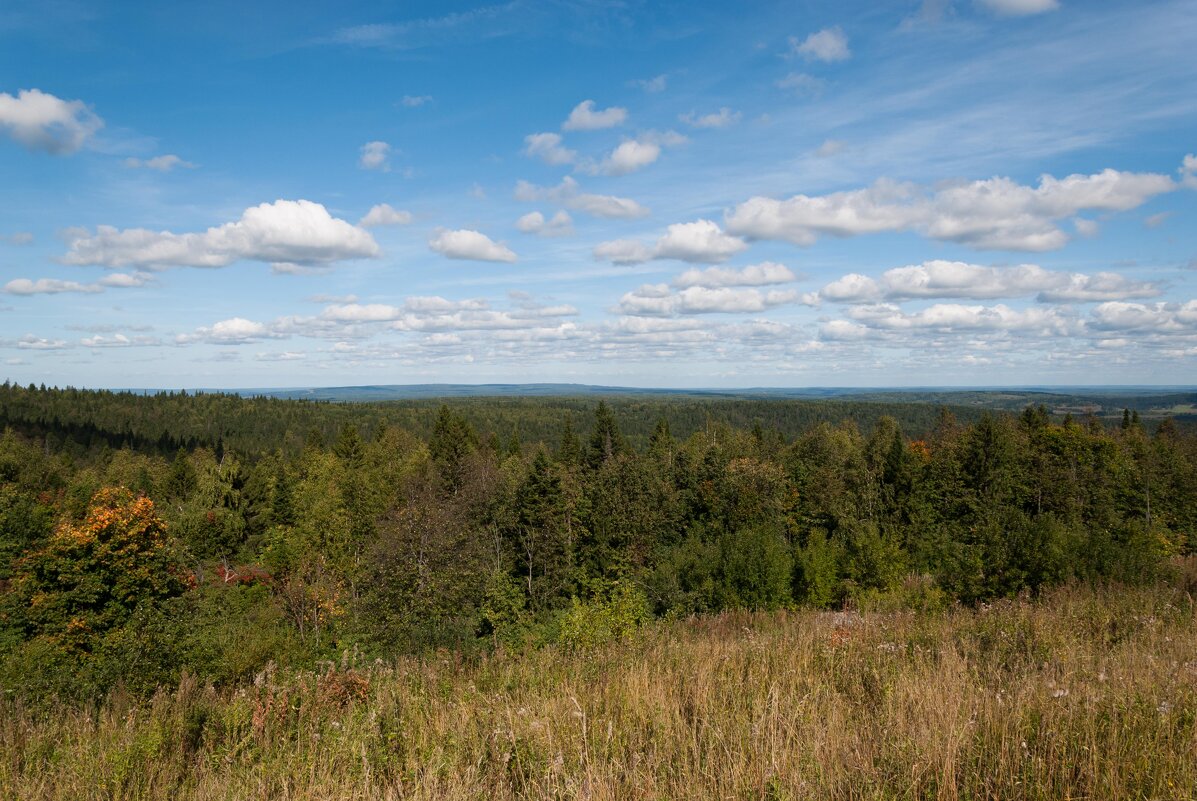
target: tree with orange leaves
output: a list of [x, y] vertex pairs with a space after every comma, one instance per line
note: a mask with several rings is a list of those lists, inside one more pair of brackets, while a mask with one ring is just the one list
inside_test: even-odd
[[136, 497], [125, 488], [103, 488], [93, 498], [83, 522], [61, 522], [46, 546], [19, 561], [4, 606], [8, 625], [23, 630], [25, 638], [38, 639], [58, 653], [86, 656], [109, 633], [126, 625], [134, 615], [182, 593], [187, 585], [167, 539], [165, 526], [148, 497]]

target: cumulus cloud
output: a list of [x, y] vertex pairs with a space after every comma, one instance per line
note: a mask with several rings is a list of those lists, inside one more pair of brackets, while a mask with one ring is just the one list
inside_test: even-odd
[[624, 175], [638, 170], [655, 162], [660, 157], [663, 147], [677, 146], [688, 141], [686, 137], [673, 131], [649, 131], [633, 139], [625, 139], [609, 154], [600, 161], [587, 160], [579, 164], [578, 170], [593, 175], [601, 174], [615, 176]]
[[743, 240], [726, 234], [717, 224], [709, 220], [699, 220], [694, 222], [669, 225], [665, 235], [658, 240], [654, 252], [656, 258], [675, 259], [686, 261], [708, 263], [719, 263], [746, 249], [747, 245]]
[[3, 287], [5, 293], [24, 296], [42, 294], [79, 293], [97, 293], [103, 290], [98, 284], [84, 284], [74, 281], [45, 278], [34, 280], [26, 278], [19, 278], [8, 281]]
[[633, 139], [622, 142], [594, 170], [605, 175], [612, 175], [616, 176], [631, 173], [653, 163], [660, 157], [661, 147], [653, 142], [646, 142]]
[[575, 107], [562, 125], [562, 130], [573, 131], [600, 130], [617, 126], [625, 122], [627, 118], [627, 109], [620, 107], [611, 107], [601, 110], [595, 110], [595, 101], [588, 99], [580, 103]]
[[124, 162], [125, 167], [135, 169], [140, 168], [153, 170], [161, 172], [169, 172], [176, 168], [195, 169], [198, 165], [184, 160], [178, 156], [171, 153], [144, 160], [134, 157], [126, 158]]
[[693, 111], [679, 116], [679, 120], [693, 127], [703, 129], [728, 127], [737, 123], [743, 118], [741, 112], [732, 110], [727, 107], [721, 107], [718, 111], [706, 114], [700, 115]]
[[438, 229], [429, 241], [429, 248], [451, 259], [512, 263], [518, 258], [515, 253], [501, 243], [496, 243], [487, 236], [478, 231], [467, 229], [450, 230]]
[[524, 154], [530, 157], [538, 158], [548, 164], [556, 166], [571, 164], [577, 160], [577, 152], [564, 147], [562, 137], [558, 134], [549, 132], [531, 134], [525, 137], [525, 143]]
[[89, 283], [49, 278], [32, 279], [20, 278], [11, 280], [4, 285], [3, 291], [9, 294], [26, 296], [44, 294], [78, 293], [93, 294], [102, 292], [107, 288], [134, 288], [144, 286], [152, 280], [152, 275], [142, 272], [137, 272], [132, 274], [114, 273], [101, 278], [98, 282]]
[[638, 241], [630, 240], [614, 240], [601, 243], [594, 248], [593, 253], [596, 260], [609, 261], [615, 264], [626, 265], [642, 263], [653, 259], [653, 250]]
[[740, 268], [728, 268], [712, 267], [704, 269], [693, 268], [684, 272], [673, 282], [676, 287], [684, 288], [694, 286], [701, 286], [713, 288], [739, 286], [765, 286], [793, 282], [799, 278], [785, 265], [772, 262], [764, 262]]
[[1044, 174], [1036, 187], [1021, 185], [1008, 178], [1000, 177], [932, 188], [882, 179], [867, 188], [815, 196], [797, 195], [784, 201], [756, 196], [728, 211], [725, 218], [729, 232], [750, 238], [783, 240], [809, 246], [822, 234], [844, 237], [870, 233], [913, 230], [931, 238], [962, 243], [976, 248], [1039, 251], [1061, 248], [1070, 238], [1057, 224], [1083, 210], [1123, 211], [1137, 207], [1154, 196], [1175, 190], [1179, 185], [1166, 175], [1124, 172], [1108, 169], [1094, 175], [1072, 175], [1059, 179]]
[[665, 284], [643, 286], [622, 296], [616, 309], [618, 313], [633, 316], [666, 316], [714, 313], [744, 313], [761, 312], [773, 307], [798, 301], [798, 294], [793, 291], [763, 291], [751, 288], [712, 287], [692, 286], [674, 292]]
[[559, 211], [547, 220], [540, 211], [534, 211], [520, 217], [516, 222], [516, 228], [522, 232], [548, 237], [555, 236], [568, 236], [574, 233], [572, 218], [564, 211]]
[[1016, 331], [1033, 333], [1044, 336], [1069, 336], [1080, 332], [1081, 327], [1076, 318], [1055, 307], [1034, 307], [1018, 311], [1003, 304], [990, 306], [947, 303], [935, 305], [909, 313], [892, 303], [857, 307], [849, 310], [849, 316], [856, 323], [872, 329], [897, 331], [920, 330], [932, 330], [944, 332], [975, 331]]
[[112, 273], [103, 277], [99, 280], [98, 284], [104, 287], [115, 288], [135, 288], [145, 286], [153, 281], [153, 277], [150, 273], [138, 271], [133, 273]]
[[1023, 16], [1037, 14], [1059, 9], [1059, 0], [976, 0], [978, 5], [996, 14], [1004, 16]]
[[548, 201], [596, 217], [612, 219], [633, 219], [649, 215], [649, 210], [635, 201], [627, 198], [581, 192], [579, 183], [567, 175], [557, 187], [540, 187], [521, 180], [517, 182], [514, 194], [516, 200], [527, 202]]
[[1181, 181], [1183, 185], [1191, 189], [1197, 189], [1197, 155], [1187, 154], [1184, 158], [1181, 166], [1178, 170], [1181, 176]]
[[386, 172], [390, 170], [389, 158], [391, 151], [391, 147], [386, 141], [372, 141], [360, 146], [359, 166], [363, 169]]
[[32, 334], [27, 334], [16, 340], [16, 347], [20, 349], [33, 350], [60, 350], [68, 347], [68, 343], [64, 340], [38, 337]]
[[238, 344], [256, 341], [274, 336], [265, 324], [239, 317], [235, 317], [217, 322], [211, 326], [197, 328], [194, 333], [177, 335], [175, 339], [177, 344], [189, 344], [200, 342], [227, 344]]
[[157, 337], [145, 335], [137, 335], [131, 336], [118, 332], [109, 336], [100, 334], [83, 338], [78, 342], [81, 346], [92, 348], [152, 347], [162, 345], [162, 341]]
[[67, 101], [37, 89], [20, 90], [16, 96], [0, 92], [0, 130], [28, 149], [37, 150], [56, 155], [64, 155], [76, 152], [105, 124], [80, 100]]
[[0, 236], [0, 242], [6, 242], [13, 245], [26, 245], [34, 242], [34, 236], [31, 232], [19, 231], [6, 236]]
[[367, 231], [330, 215], [323, 205], [305, 200], [279, 200], [246, 209], [239, 220], [197, 233], [176, 234], [168, 231], [153, 231], [141, 228], [120, 230], [110, 226], [100, 226], [92, 233], [82, 229], [68, 232], [68, 251], [61, 261], [74, 265], [95, 265], [113, 268], [157, 268], [173, 266], [223, 267], [242, 259], [274, 264], [316, 266], [349, 259], [374, 257], [379, 254], [378, 245]]
[[796, 37], [789, 37], [791, 55], [801, 56], [808, 60], [815, 60], [825, 62], [834, 62], [846, 60], [851, 56], [846, 37], [841, 28], [837, 27], [823, 29], [809, 35], [801, 41]]
[[888, 270], [877, 279], [856, 273], [846, 275], [824, 287], [819, 294], [822, 300], [845, 303], [870, 303], [882, 300], [949, 298], [990, 299], [1035, 296], [1041, 302], [1086, 302], [1159, 296], [1161, 289], [1154, 283], [1132, 281], [1118, 274], [1106, 272], [1089, 275], [1046, 270], [1038, 265], [1028, 264], [1006, 267], [990, 267], [955, 261], [934, 260]]
[[1183, 303], [1165, 302], [1149, 304], [1115, 301], [1100, 304], [1093, 309], [1091, 326], [1102, 331], [1135, 332], [1163, 334], [1193, 333], [1197, 328], [1197, 299]]
[[414, 108], [422, 106], [434, 100], [431, 95], [404, 95], [400, 101], [401, 105], [408, 108]]
[[264, 352], [255, 354], [254, 358], [259, 361], [299, 361], [307, 359], [307, 353], [296, 351], [284, 351], [282, 352]]
[[406, 225], [411, 223], [412, 217], [410, 212], [395, 209], [388, 204], [382, 203], [374, 206], [358, 222], [358, 227], [365, 228], [383, 226]]
[[669, 225], [665, 232], [651, 248], [631, 240], [618, 240], [602, 243], [594, 249], [594, 257], [623, 264], [637, 263], [655, 259], [676, 259], [689, 262], [708, 263], [720, 263], [749, 247], [742, 239], [728, 235], [714, 222], [707, 220], [698, 220], [693, 222]]

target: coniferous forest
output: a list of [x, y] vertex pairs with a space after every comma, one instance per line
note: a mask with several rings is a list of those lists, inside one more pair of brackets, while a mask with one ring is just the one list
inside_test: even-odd
[[617, 416], [605, 401], [488, 401], [395, 408], [179, 394], [154, 396], [5, 386], [0, 463], [0, 682], [9, 697], [96, 699], [118, 687], [137, 696], [186, 676], [219, 686], [247, 681], [267, 667], [305, 669], [349, 654], [366, 660], [446, 650], [464, 655], [554, 647], [572, 648], [619, 639], [658, 619], [783, 609], [942, 608], [1038, 595], [1059, 584], [1152, 583], [1197, 547], [1197, 439], [1166, 420], [1147, 426], [1129, 412], [1118, 422], [1054, 417], [1039, 406], [1018, 415], [979, 413], [964, 421], [947, 409], [857, 404], [843, 420], [824, 419], [844, 407], [822, 402], [750, 402], [720, 406], [667, 401], [623, 403]]
[[341, 404], [182, 393], [147, 395], [3, 385], [0, 398], [0, 788], [8, 798], [56, 799], [833, 798], [1185, 798], [1197, 794], [1197, 535], [1197, 436], [1166, 418], [1075, 416], [1032, 404], [1019, 413], [901, 402], [666, 398], [465, 398], [434, 402]]

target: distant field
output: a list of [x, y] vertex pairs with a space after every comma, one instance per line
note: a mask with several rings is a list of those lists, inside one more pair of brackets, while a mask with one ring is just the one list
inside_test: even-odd
[[311, 801], [383, 799], [1188, 799], [1197, 797], [1197, 625], [1193, 600], [1197, 576], [1187, 584], [1141, 589], [1060, 589], [1035, 602], [1005, 601], [974, 610], [744, 613], [653, 625], [627, 641], [576, 652], [551, 648], [472, 661], [446, 654], [294, 675], [264, 674], [245, 687], [214, 691], [189, 679], [143, 703], [117, 693], [97, 708], [31, 709], [0, 698], [0, 797], [80, 801], [107, 799], [304, 799]]

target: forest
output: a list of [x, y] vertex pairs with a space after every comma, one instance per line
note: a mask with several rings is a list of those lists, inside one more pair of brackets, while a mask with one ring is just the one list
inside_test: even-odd
[[0, 453], [0, 684], [8, 696], [93, 700], [115, 689], [141, 695], [188, 677], [229, 687], [271, 668], [306, 668], [345, 657], [372, 659], [441, 651], [469, 655], [550, 647], [577, 648], [619, 639], [650, 623], [739, 611], [883, 608], [938, 609], [1036, 595], [1057, 584], [1151, 583], [1197, 547], [1197, 438], [1167, 420], [1147, 425], [1129, 410], [1118, 423], [1053, 415], [1041, 405], [1014, 415], [972, 410], [964, 420], [947, 408], [811, 401], [670, 402], [476, 398], [451, 404], [352, 405], [170, 393], [154, 396], [4, 385]]

